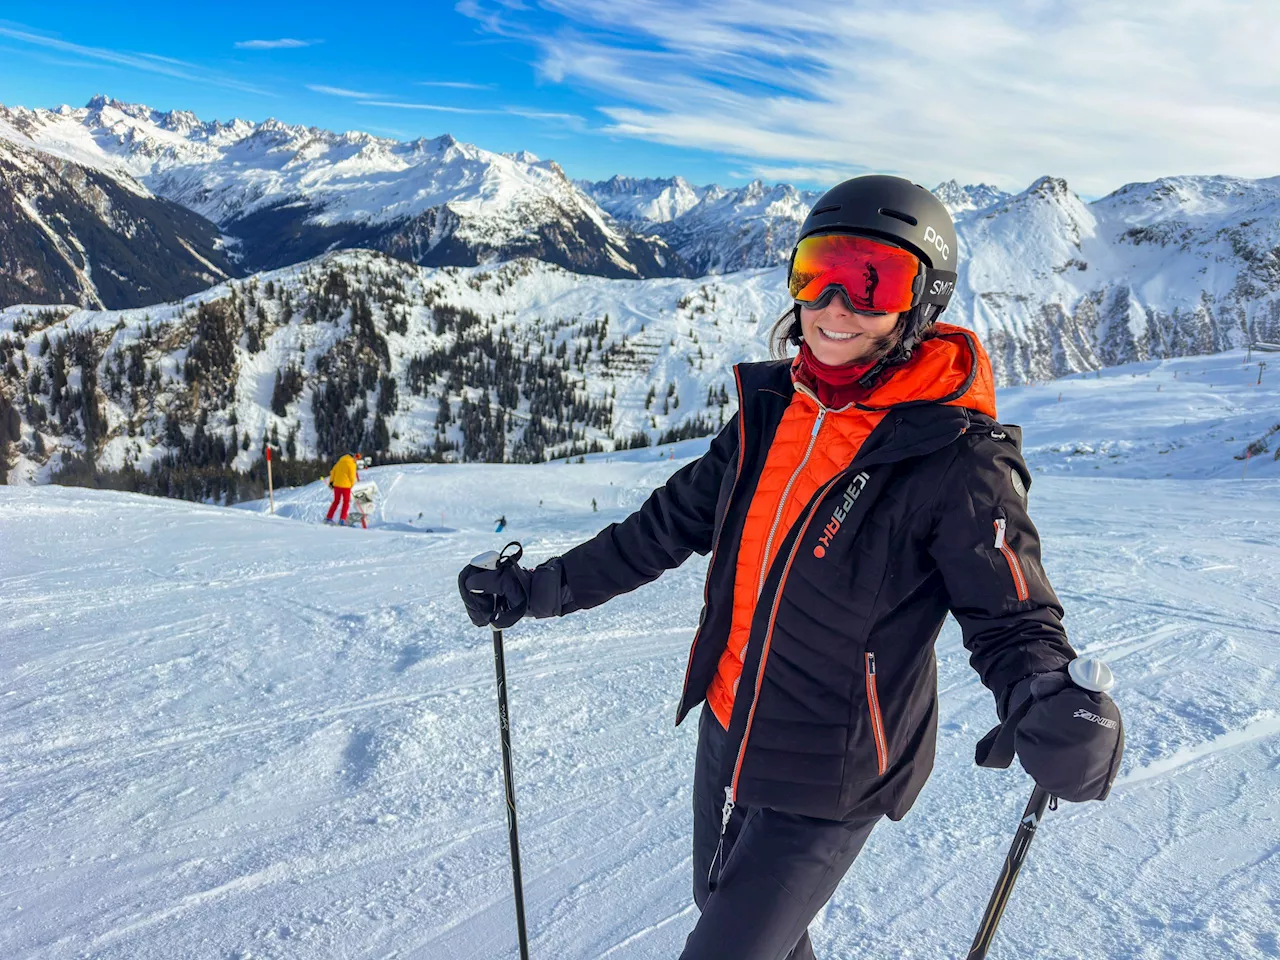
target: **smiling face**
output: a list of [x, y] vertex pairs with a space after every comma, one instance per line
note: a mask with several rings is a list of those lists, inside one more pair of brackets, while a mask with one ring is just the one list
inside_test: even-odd
[[843, 297], [838, 295], [831, 298], [828, 304], [819, 309], [800, 306], [800, 321], [803, 338], [816, 358], [823, 363], [835, 366], [861, 361], [876, 355], [891, 343], [900, 313], [874, 315], [857, 313], [851, 310]]

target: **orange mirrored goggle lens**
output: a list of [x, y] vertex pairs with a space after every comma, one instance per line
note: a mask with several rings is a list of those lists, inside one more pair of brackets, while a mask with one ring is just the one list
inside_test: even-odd
[[911, 308], [916, 302], [917, 280], [924, 273], [921, 260], [909, 251], [859, 236], [840, 234], [805, 237], [797, 246], [789, 279], [789, 290], [793, 299], [802, 304], [815, 303], [833, 284], [842, 287], [854, 311], [882, 313], [902, 312]]

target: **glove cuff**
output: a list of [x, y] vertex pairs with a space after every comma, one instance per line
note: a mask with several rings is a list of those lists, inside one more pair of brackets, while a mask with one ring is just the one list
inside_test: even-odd
[[562, 615], [569, 610], [572, 603], [572, 597], [565, 582], [562, 560], [557, 557], [544, 562], [533, 570], [529, 594], [529, 613], [536, 618], [544, 618]]

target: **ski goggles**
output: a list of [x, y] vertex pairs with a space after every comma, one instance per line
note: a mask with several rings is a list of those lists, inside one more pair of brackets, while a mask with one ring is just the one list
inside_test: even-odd
[[921, 259], [909, 251], [862, 236], [847, 234], [827, 234], [805, 237], [797, 244], [790, 267], [789, 292], [794, 301], [802, 305], [818, 308], [826, 305], [838, 290], [843, 293], [849, 305], [855, 312], [875, 314], [905, 312], [920, 302], [928, 269]]

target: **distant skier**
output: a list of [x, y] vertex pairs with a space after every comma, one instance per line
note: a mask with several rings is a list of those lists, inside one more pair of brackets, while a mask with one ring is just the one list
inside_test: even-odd
[[495, 533], [502, 533], [506, 527], [507, 521], [504, 514], [495, 521], [496, 524]]
[[328, 483], [333, 492], [333, 499], [325, 520], [325, 524], [332, 524], [335, 511], [341, 506], [339, 523], [345, 525], [351, 504], [351, 496], [352, 488], [359, 479], [357, 467], [362, 455], [358, 452], [349, 452], [341, 457], [333, 467], [328, 479]]
[[839, 184], [819, 200], [801, 228], [788, 273], [792, 305], [773, 328], [775, 355], [798, 346], [798, 357], [736, 366], [740, 409], [702, 457], [678, 470], [631, 516], [539, 567], [463, 568], [458, 586], [473, 623], [508, 627], [523, 615], [554, 616], [594, 607], [649, 582], [695, 553], [712, 555], [676, 722], [702, 701], [693, 789], [693, 894], [701, 914], [681, 956], [686, 960], [812, 960], [814, 953], [806, 927], [831, 896], [882, 816], [897, 821], [909, 810], [933, 767], [938, 711], [934, 643], [949, 610], [959, 623], [973, 666], [994, 695], [1000, 723], [979, 745], [979, 763], [1007, 767], [1015, 751], [1027, 771], [1050, 794], [1072, 801], [1106, 798], [1120, 762], [1124, 737], [1114, 701], [1071, 684], [1065, 667], [1076, 656], [1061, 625], [1062, 608], [1041, 566], [1039, 536], [1025, 505], [1031, 477], [1020, 453], [1020, 429], [998, 423], [989, 357], [972, 331], [937, 322], [955, 285], [957, 240], [951, 216], [929, 191], [899, 178], [867, 175]]

